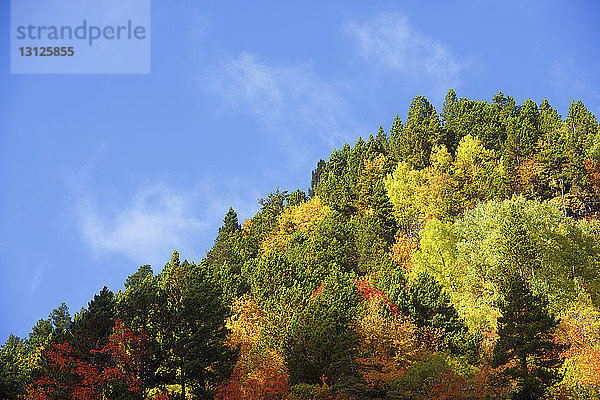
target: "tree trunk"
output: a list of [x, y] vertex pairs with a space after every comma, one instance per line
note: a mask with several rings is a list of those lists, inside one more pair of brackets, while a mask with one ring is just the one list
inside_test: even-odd
[[182, 400], [186, 400], [185, 382], [184, 363], [183, 357], [180, 357], [180, 380], [181, 388]]
[[520, 360], [521, 368], [523, 371], [524, 382], [526, 382], [529, 375], [527, 360], [526, 356], [523, 357], [522, 356]]

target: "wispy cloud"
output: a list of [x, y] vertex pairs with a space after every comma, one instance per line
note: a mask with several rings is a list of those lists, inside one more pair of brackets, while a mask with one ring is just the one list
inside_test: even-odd
[[415, 80], [421, 83], [428, 82], [434, 91], [446, 90], [450, 87], [455, 87], [461, 83], [461, 73], [467, 68], [468, 63], [458, 58], [442, 43], [427, 36], [413, 29], [407, 17], [394, 13], [386, 13], [365, 21], [350, 21], [345, 26], [345, 31], [356, 40], [360, 53], [367, 61], [391, 72], [401, 74], [406, 80]]
[[265, 132], [269, 134], [297, 156], [303, 145], [295, 139], [298, 132], [302, 132], [302, 142], [309, 143], [311, 138], [329, 146], [338, 145], [348, 138], [346, 130], [351, 116], [346, 99], [340, 92], [335, 83], [324, 80], [316, 74], [310, 64], [270, 64], [260, 60], [257, 56], [244, 51], [239, 56], [223, 60], [197, 76], [198, 87], [209, 94], [212, 99], [218, 99], [221, 107], [238, 110], [250, 115], [257, 120]]
[[[72, 195], [74, 224], [80, 234], [81, 240], [97, 258], [112, 255], [125, 256], [136, 264], [164, 265], [173, 250], [178, 250], [188, 259], [199, 260], [212, 245], [217, 229], [229, 207], [233, 206], [242, 220], [256, 213], [259, 190], [252, 182], [224, 176], [203, 177], [200, 182], [181, 189], [160, 178], [142, 184], [130, 191], [115, 193], [114, 188], [94, 185], [96, 172], [109, 152], [107, 146], [101, 145], [80, 169], [69, 174], [66, 179]], [[44, 271], [40, 270], [35, 277], [32, 291], [38, 285]]]
[[35, 267], [34, 272], [29, 288], [29, 297], [32, 297], [34, 293], [40, 285], [42, 282], [45, 271], [47, 269], [46, 265], [39, 265]]
[[102, 207], [92, 198], [82, 198], [79, 204], [79, 222], [84, 241], [90, 246], [94, 253], [99, 254], [107, 252], [122, 253], [139, 263], [151, 262], [155, 263], [159, 260], [163, 260], [172, 250], [188, 246], [190, 238], [194, 237], [200, 231], [208, 227], [208, 222], [191, 215], [191, 207], [190, 200], [180, 193], [175, 192], [165, 186], [156, 186], [138, 190], [134, 197], [120, 209], [109, 211]]

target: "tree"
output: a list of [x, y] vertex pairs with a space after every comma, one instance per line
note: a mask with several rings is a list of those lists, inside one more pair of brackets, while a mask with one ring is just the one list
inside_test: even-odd
[[223, 226], [219, 230], [219, 235], [229, 235], [235, 232], [240, 229], [240, 224], [239, 226], [237, 214], [231, 206], [224, 218], [223, 222]]
[[466, 355], [474, 359], [477, 354], [477, 349], [475, 338], [471, 335], [451, 303], [448, 294], [444, 292], [442, 286], [433, 278], [426, 274], [421, 274], [410, 286], [399, 304], [404, 313], [409, 315], [418, 327], [425, 328], [424, 333], [433, 330], [433, 333], [441, 335], [441, 344], [452, 352]]
[[517, 389], [513, 395], [513, 399], [541, 399], [546, 389], [559, 378], [558, 369], [562, 363], [560, 352], [564, 350], [564, 346], [553, 341], [554, 332], [559, 322], [548, 309], [548, 302], [546, 298], [532, 293], [525, 280], [518, 276], [514, 276], [510, 279], [504, 300], [500, 306], [502, 316], [498, 318], [499, 327], [498, 331], [499, 339], [494, 349], [492, 362], [494, 366], [505, 366], [503, 375], [517, 384]]
[[40, 319], [32, 329], [33, 330], [29, 333], [29, 337], [27, 341], [28, 348], [30, 352], [34, 351], [40, 346], [44, 345], [50, 340], [53, 328], [52, 327], [52, 323], [50, 319]]
[[275, 400], [287, 398], [289, 390], [289, 376], [280, 350], [271, 349], [263, 343], [262, 333], [265, 319], [269, 316], [257, 306], [251, 297], [246, 296], [233, 300], [232, 314], [227, 323], [231, 331], [228, 341], [231, 348], [240, 348], [240, 354], [230, 379], [219, 387], [215, 398], [219, 400]]
[[442, 124], [440, 138], [440, 142], [452, 153], [454, 153], [460, 139], [460, 130], [456, 120], [459, 114], [460, 104], [457, 98], [456, 92], [452, 89], [450, 89], [447, 94], [444, 102], [441, 114]]
[[400, 119], [398, 114], [396, 114], [390, 131], [390, 138], [388, 143], [389, 151], [389, 155], [392, 160], [396, 163], [402, 160], [403, 155], [402, 150], [402, 143], [403, 125]]
[[432, 104], [424, 96], [417, 96], [412, 101], [409, 109], [407, 122], [404, 128], [400, 148], [401, 159], [409, 164], [412, 168], [421, 169], [429, 165], [429, 161], [431, 150], [434, 145], [438, 144], [440, 132], [440, 123], [439, 118]]
[[113, 331], [114, 324], [117, 318], [116, 313], [116, 302], [114, 293], [105, 286], [98, 294], [94, 295], [94, 299], [88, 303], [88, 307], [75, 316], [72, 329], [73, 339], [72, 338], [73, 350], [77, 357], [86, 361], [90, 360], [94, 363], [99, 363], [103, 358], [91, 352], [91, 350], [100, 349], [107, 344], [109, 337]]
[[146, 336], [145, 345], [145, 350], [142, 356], [142, 366], [140, 377], [142, 384], [148, 387], [157, 386], [161, 380], [161, 371], [160, 367], [164, 360], [164, 355], [160, 347], [161, 333], [159, 328], [162, 315], [160, 311], [161, 298], [159, 294], [158, 279], [153, 274], [150, 266], [144, 265], [128, 278], [125, 284], [126, 290], [120, 293], [117, 305], [118, 314], [126, 326]]
[[164, 367], [168, 369], [181, 388], [181, 398], [185, 399], [187, 389], [191, 387], [192, 393], [202, 398], [209, 396], [210, 392], [216, 388], [216, 384], [230, 374], [237, 354], [226, 345], [227, 330], [225, 320], [229, 314], [228, 310], [221, 302], [221, 294], [218, 286], [205, 268], [186, 261], [180, 262], [178, 252], [174, 251], [170, 262], [166, 264], [159, 278], [159, 284], [164, 300], [161, 311], [161, 318], [163, 339], [162, 343], [166, 356]]
[[150, 265], [141, 265], [135, 273], [129, 276], [124, 284], [125, 289], [130, 289], [135, 290], [140, 287], [145, 279], [149, 276], [153, 276], [153, 272]]
[[316, 193], [317, 188], [322, 174], [325, 169], [326, 165], [326, 162], [322, 159], [320, 159], [315, 170], [312, 171], [311, 184], [311, 186], [308, 193], [310, 197], [313, 197]]
[[[62, 343], [51, 342], [44, 350], [44, 371], [32, 384], [27, 387], [27, 398], [38, 400], [55, 399], [59, 400], [70, 398], [75, 400], [126, 399], [141, 398], [135, 396], [141, 389], [139, 376], [142, 362], [142, 356], [145, 350], [145, 335], [133, 332], [117, 318], [112, 332], [103, 348], [90, 349], [90, 356], [83, 359], [76, 354], [69, 343]], [[102, 363], [97, 362], [99, 358], [103, 359]]]
[[224, 301], [228, 303], [233, 298], [241, 295], [248, 290], [247, 283], [241, 273], [245, 257], [249, 256], [252, 250], [247, 248], [248, 241], [238, 222], [238, 218], [236, 212], [230, 207], [223, 220], [223, 225], [219, 228], [219, 232], [215, 241], [214, 246], [210, 249], [202, 263], [203, 265], [207, 266], [212, 275], [220, 286]]
[[570, 344], [569, 348], [564, 352], [565, 360], [561, 370], [565, 372], [559, 386], [564, 390], [571, 391], [575, 398], [597, 398], [600, 392], [600, 311], [593, 305], [589, 295], [582, 293], [578, 299], [565, 312], [561, 313], [561, 321], [557, 330], [556, 339], [559, 343]]
[[283, 346], [292, 384], [305, 383], [317, 384], [324, 374], [334, 384], [342, 386], [352, 384], [353, 380], [357, 379], [358, 370], [356, 360], [358, 349], [358, 338], [351, 325], [359, 300], [355, 286], [352, 281], [347, 275], [334, 271], [325, 281], [321, 288], [316, 290], [307, 305], [293, 316], [288, 326], [288, 330]]
[[297, 206], [307, 201], [309, 199], [308, 198], [304, 192], [299, 189], [296, 189], [296, 190], [292, 192], [287, 200], [287, 206], [290, 207]]
[[24, 366], [24, 360], [26, 356], [25, 343], [17, 337], [11, 334], [5, 344], [0, 349], [0, 396], [8, 400], [17, 399], [19, 395], [23, 393], [24, 387], [26, 380], [26, 374]]

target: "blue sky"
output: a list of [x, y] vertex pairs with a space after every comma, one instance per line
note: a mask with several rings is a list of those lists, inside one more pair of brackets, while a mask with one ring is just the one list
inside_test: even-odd
[[10, 3], [0, 2], [0, 186], [0, 341], [4, 342], [11, 332], [25, 337], [34, 323], [64, 301], [75, 313], [105, 285], [116, 292], [139, 265], [149, 263], [159, 273], [174, 248], [189, 260], [200, 261], [210, 247], [229, 205], [237, 210], [241, 221], [258, 211], [257, 200], [278, 187], [284, 190], [307, 189], [315, 163], [345, 142], [376, 133], [380, 124], [388, 131], [397, 112], [404, 121], [411, 99], [423, 94], [439, 109], [450, 86], [462, 97], [488, 100], [500, 90], [513, 96], [519, 104], [529, 97], [538, 103], [545, 97], [564, 116], [572, 99], [580, 99], [596, 116], [600, 116], [600, 53], [598, 49], [600, 7], [596, 1], [459, 1], [295, 2], [248, 2], [152, 1], [151, 74], [10, 74]]

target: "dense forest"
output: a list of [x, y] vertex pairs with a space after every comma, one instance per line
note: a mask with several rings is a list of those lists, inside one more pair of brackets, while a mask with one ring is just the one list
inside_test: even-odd
[[405, 123], [396, 114], [389, 132], [380, 127], [377, 133], [333, 151], [328, 160], [318, 161], [307, 192], [275, 190], [260, 201], [258, 214], [240, 224], [235, 210], [228, 209], [213, 246], [198, 264], [181, 260], [176, 250], [159, 274], [145, 264], [127, 278], [122, 290], [114, 292], [105, 287], [72, 317], [64, 302], [34, 326], [26, 339], [11, 335], [0, 351], [0, 399], [291, 399], [600, 399], [600, 125], [580, 100], [572, 103], [565, 119], [544, 99], [539, 105], [529, 99], [519, 106], [512, 97], [499, 92], [490, 102], [460, 98], [450, 89], [440, 114], [424, 96], [413, 98]]

